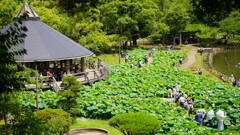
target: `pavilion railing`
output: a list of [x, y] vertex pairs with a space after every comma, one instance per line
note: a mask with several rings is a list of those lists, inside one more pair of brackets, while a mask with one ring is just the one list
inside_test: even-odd
[[[83, 84], [86, 84], [94, 82], [102, 79], [108, 76], [109, 72], [109, 69], [105, 66], [103, 67], [98, 68], [100, 69], [95, 69], [84, 72], [82, 72], [71, 74], [76, 77], [77, 77], [79, 81]], [[82, 78], [81, 80], [79, 79]]]
[[[98, 81], [108, 76], [109, 72], [109, 71], [108, 67], [104, 66], [105, 67], [99, 67], [101, 68], [89, 70], [85, 72], [82, 72], [70, 74], [68, 75], [72, 75], [76, 77], [82, 84], [86, 84]], [[58, 91], [62, 89], [60, 85], [61, 84], [61, 80], [60, 82], [55, 79], [54, 77], [50, 76], [43, 76], [36, 78], [37, 77], [33, 77], [33, 79], [37, 80], [41, 83], [40, 84], [38, 87], [36, 84], [32, 84], [26, 85], [26, 88], [29, 89], [34, 89], [38, 88], [43, 89], [52, 89], [56, 91]]]

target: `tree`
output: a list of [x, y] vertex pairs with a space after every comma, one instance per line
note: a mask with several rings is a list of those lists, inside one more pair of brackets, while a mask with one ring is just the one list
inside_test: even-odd
[[220, 20], [221, 20], [228, 16], [229, 13], [234, 10], [240, 8], [240, 1], [238, 0], [201, 0], [191, 0], [191, 2], [193, 6], [194, 10], [193, 11], [195, 12], [193, 12], [201, 22], [211, 25], [215, 25], [216, 26]]
[[0, 28], [1, 29], [12, 21], [12, 19], [16, 13], [16, 9], [18, 4], [16, 1], [10, 0], [1, 0], [0, 3]]
[[176, 41], [175, 41], [177, 34], [178, 34], [183, 30], [184, 30], [186, 26], [190, 21], [189, 13], [188, 10], [188, 6], [191, 4], [188, 4], [188, 0], [181, 1], [177, 0], [174, 0], [170, 5], [169, 9], [166, 12], [164, 19], [167, 25], [169, 26], [170, 30], [170, 34], [174, 35], [173, 36], [173, 42], [175, 45]]
[[161, 16], [163, 13], [158, 6], [157, 2], [146, 0], [126, 0], [120, 1], [116, 0], [118, 1], [112, 1], [101, 6], [100, 5], [101, 17], [101, 21], [104, 25], [103, 28], [107, 33], [108, 34], [118, 34], [121, 36], [127, 37], [129, 41], [133, 41], [133, 45], [137, 45], [137, 39], [141, 38], [142, 37], [146, 37], [154, 33], [158, 32], [158, 30], [162, 28], [161, 27], [163, 22], [160, 21]]
[[63, 98], [58, 101], [58, 105], [64, 110], [71, 113], [73, 116], [76, 113], [74, 109], [76, 108], [77, 103], [76, 98], [79, 97], [79, 93], [78, 95], [79, 90], [82, 86], [80, 82], [73, 76], [66, 76], [62, 79], [62, 83], [61, 86], [65, 89], [63, 90], [58, 92], [59, 95]]
[[220, 29], [216, 27], [212, 27], [202, 24], [191, 24], [187, 25], [187, 26], [185, 30], [190, 31], [196, 31], [196, 35], [200, 40], [200, 45], [203, 46], [210, 46], [210, 44], [214, 43], [216, 40], [221, 38], [222, 37], [222, 33], [218, 30]]
[[[10, 96], [8, 95], [15, 91], [19, 90], [22, 88], [23, 84], [16, 74], [17, 70], [17, 64], [14, 56], [18, 55], [22, 55], [26, 53], [25, 49], [15, 51], [15, 49], [19, 43], [21, 43], [25, 41], [23, 40], [26, 36], [25, 32], [28, 31], [26, 27], [21, 25], [23, 20], [26, 18], [26, 15], [12, 23], [11, 25], [7, 27], [5, 31], [0, 32], [0, 79], [0, 84], [1, 88], [0, 93], [0, 101], [2, 104], [7, 103]], [[7, 133], [7, 120], [8, 108], [1, 108], [0, 112], [3, 117], [4, 117], [5, 126], [5, 130]]]
[[238, 11], [233, 11], [228, 17], [220, 21], [219, 23], [221, 31], [225, 32], [225, 36], [226, 38], [225, 43], [226, 45], [229, 38], [233, 38], [234, 36], [235, 35], [240, 34], [240, 12]]

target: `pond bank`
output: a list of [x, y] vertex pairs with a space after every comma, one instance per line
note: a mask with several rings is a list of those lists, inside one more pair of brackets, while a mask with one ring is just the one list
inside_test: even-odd
[[230, 76], [232, 74], [238, 79], [240, 79], [240, 69], [236, 68], [236, 63], [237, 65], [240, 61], [240, 48], [238, 47], [233, 48], [235, 47], [228, 48], [230, 47], [225, 48], [221, 47], [222, 48], [213, 48], [213, 52], [207, 54], [205, 60], [206, 58], [206, 63], [208, 70], [216, 72], [215, 75], [219, 77], [222, 75], [226, 76]]

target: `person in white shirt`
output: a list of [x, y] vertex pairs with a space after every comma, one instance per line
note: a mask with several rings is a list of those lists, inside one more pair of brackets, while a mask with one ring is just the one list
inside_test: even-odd
[[218, 130], [223, 130], [224, 128], [224, 120], [226, 116], [226, 112], [225, 114], [222, 110], [220, 110], [216, 113], [216, 117], [218, 121]]
[[213, 117], [215, 117], [214, 111], [211, 109], [209, 112], [208, 110], [207, 117], [209, 121], [209, 126], [212, 127], [213, 127]]
[[182, 96], [179, 98], [180, 106], [183, 107], [184, 107], [185, 98], [186, 97]]

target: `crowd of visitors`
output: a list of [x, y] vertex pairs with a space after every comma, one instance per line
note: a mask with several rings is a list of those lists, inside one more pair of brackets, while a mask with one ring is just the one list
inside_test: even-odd
[[168, 91], [168, 98], [172, 98], [174, 103], [176, 103], [176, 104], [181, 106], [183, 108], [187, 110], [189, 114], [193, 114], [193, 110], [194, 108], [193, 104], [194, 102], [194, 98], [189, 98], [186, 93], [182, 93], [182, 92], [178, 90], [181, 88], [181, 85], [177, 84], [173, 87], [169, 87], [169, 86], [167, 87]]
[[[82, 72], [82, 70], [80, 64], [75, 64], [71, 65], [67, 64], [65, 68], [64, 66], [64, 69], [61, 69], [60, 65], [55, 65], [54, 68], [43, 70], [44, 71], [40, 72], [40, 76], [47, 76], [52, 79], [49, 80], [51, 80], [54, 78], [56, 81], [61, 81], [64, 76], [68, 75], [72, 75], [76, 74], [80, 72]], [[100, 59], [96, 60], [98, 61], [90, 61], [86, 60], [86, 67], [88, 67], [90, 69], [99, 69], [99, 70], [102, 75], [103, 69], [104, 65], [105, 66], [102, 60]]]
[[[195, 119], [197, 123], [197, 125], [205, 125], [210, 127], [214, 127], [214, 121], [217, 120], [218, 122], [218, 130], [222, 130], [224, 129], [224, 125], [223, 122], [226, 115], [222, 110], [220, 110], [217, 112], [216, 113], [216, 120], [215, 118], [215, 114], [213, 109], [211, 107], [207, 113], [207, 117], [206, 114], [206, 112], [204, 108], [202, 107], [199, 109], [195, 111], [194, 110], [194, 98], [189, 98], [187, 94], [180, 91], [181, 85], [177, 84], [173, 87], [167, 86], [168, 94], [168, 98], [172, 98], [174, 103], [175, 103], [183, 108], [188, 111], [189, 114], [195, 114]], [[204, 121], [206, 119], [208, 120], [205, 124]], [[213, 106], [214, 108], [214, 103]]]
[[[150, 50], [149, 48], [148, 55], [144, 55], [144, 57], [137, 62], [136, 66], [135, 67], [133, 63], [130, 64], [130, 67], [133, 69], [137, 67], [140, 68], [144, 65], [142, 64], [148, 64], [149, 62], [149, 58], [154, 56], [154, 54], [156, 50], [155, 48], [151, 48]], [[129, 61], [129, 57], [126, 53], [125, 58], [125, 63], [128, 63]]]

